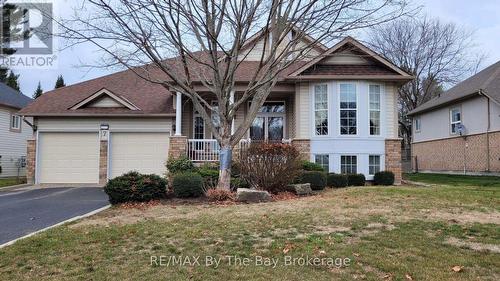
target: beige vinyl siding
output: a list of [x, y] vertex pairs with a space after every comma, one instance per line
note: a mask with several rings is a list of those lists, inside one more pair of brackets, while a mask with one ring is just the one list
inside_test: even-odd
[[[240, 60], [255, 61], [260, 61], [261, 59], [262, 53], [264, 50], [264, 40], [262, 39], [256, 43], [254, 47], [246, 51], [241, 55], [237, 58]], [[308, 61], [320, 55], [319, 51], [315, 49], [311, 49], [305, 57], [304, 60]], [[309, 43], [301, 42], [303, 43], [299, 43], [297, 49], [303, 48]], [[285, 39], [282, 44], [277, 47], [283, 49], [285, 45], [289, 42]]]
[[101, 98], [87, 106], [90, 107], [105, 108], [109, 108], [124, 107], [123, 105], [115, 101], [115, 100], [108, 96], [105, 96]]
[[320, 64], [338, 64], [347, 65], [345, 64], [352, 65], [364, 65], [369, 64], [369, 61], [360, 57], [360, 56], [353, 53], [349, 51], [343, 51], [345, 52], [334, 53], [333, 55], [326, 58], [321, 61]]
[[[22, 156], [26, 156], [27, 150], [27, 140], [33, 136], [33, 133], [31, 127], [21, 120], [21, 132], [13, 132], [10, 130], [11, 114], [16, 112], [19, 110], [6, 107], [0, 107], [0, 156], [1, 154], [0, 165], [2, 168], [2, 172], [0, 173], [0, 177], [13, 177], [18, 175], [18, 169], [15, 162]], [[21, 176], [24, 176], [26, 172], [24, 167], [19, 170]], [[31, 121], [31, 118], [27, 119]]]
[[298, 83], [296, 87], [295, 98], [295, 121], [296, 119], [295, 128], [295, 138], [300, 139], [306, 139], [310, 138], [311, 134], [312, 127], [311, 116], [311, 103], [309, 89], [309, 83]]
[[397, 98], [397, 88], [393, 83], [388, 83], [385, 85], [386, 97], [385, 99], [386, 103], [386, 121], [387, 131], [386, 135], [389, 139], [398, 137], [398, 121]]
[[108, 124], [111, 132], [115, 131], [130, 132], [172, 132], [172, 126], [173, 118], [169, 117], [147, 118], [118, 118], [80, 117], [71, 118], [67, 117], [63, 118], [39, 118], [37, 123], [39, 131], [64, 131], [68, 132], [89, 131], [89, 132], [93, 131], [98, 132], [101, 124]]

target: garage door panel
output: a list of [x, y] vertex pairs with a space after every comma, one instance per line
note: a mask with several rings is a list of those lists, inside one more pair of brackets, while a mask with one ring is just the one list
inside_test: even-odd
[[110, 173], [111, 179], [133, 170], [146, 174], [154, 174], [163, 175], [166, 169], [165, 164], [168, 156], [169, 140], [169, 133], [111, 133], [111, 142], [110, 153], [111, 151]]
[[99, 142], [97, 133], [41, 133], [40, 135], [38, 167], [39, 165], [39, 183], [98, 183], [98, 178]]

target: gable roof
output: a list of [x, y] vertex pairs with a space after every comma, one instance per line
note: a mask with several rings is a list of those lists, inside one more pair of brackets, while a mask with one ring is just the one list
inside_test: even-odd
[[32, 100], [32, 99], [17, 91], [3, 83], [0, 82], [0, 105], [11, 107], [16, 109], [20, 109], [26, 106], [33, 101]]
[[450, 89], [446, 91], [439, 96], [421, 105], [408, 113], [408, 115], [413, 115], [436, 109], [449, 104], [480, 94], [484, 95], [500, 105], [500, 60], [494, 64], [488, 67], [458, 84]]
[[70, 108], [72, 110], [77, 110], [85, 107], [86, 106], [91, 105], [104, 97], [108, 97], [110, 98], [116, 103], [120, 105], [129, 109], [130, 110], [140, 110], [140, 108], [139, 108], [125, 98], [115, 94], [108, 90], [104, 88], [89, 97], [86, 98]]
[[[312, 60], [306, 63], [288, 76], [287, 78], [292, 79], [315, 78], [319, 79], [334, 78], [344, 78], [348, 79], [355, 78], [380, 78], [400, 80], [411, 80], [413, 77], [381, 56], [350, 36], [348, 36], [323, 53]], [[320, 63], [328, 58], [334, 56], [336, 53], [347, 49], [352, 49], [354, 53], [366, 55], [371, 63], [364, 65], [338, 64], [332, 65]]]

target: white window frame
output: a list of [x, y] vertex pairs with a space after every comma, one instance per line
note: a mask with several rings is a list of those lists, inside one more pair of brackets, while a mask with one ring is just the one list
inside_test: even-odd
[[11, 114], [10, 123], [10, 130], [15, 131], [17, 131], [16, 132], [21, 130], [22, 123], [21, 116], [15, 114]]
[[[285, 100], [266, 100], [263, 105], [263, 107], [265, 103], [283, 103], [284, 108], [284, 112], [258, 112], [256, 116], [256, 118], [261, 117], [265, 119], [264, 124], [264, 140], [268, 142], [268, 118], [277, 117], [282, 117], [283, 119], [283, 139], [285, 139], [287, 135], [287, 104]], [[250, 127], [247, 131], [247, 138], [250, 139]], [[248, 104], [248, 109], [249, 111], [251, 105], [251, 101], [249, 101]]]
[[[316, 84], [312, 84], [312, 110], [313, 136], [318, 137], [325, 137], [329, 136], [331, 132], [330, 129], [331, 120], [330, 119], [330, 101], [329, 88], [329, 84], [327, 83], [320, 83]], [[316, 112], [319, 111], [326, 111], [327, 116], [326, 121], [327, 119], [327, 124], [326, 128], [327, 130], [327, 134], [317, 134], [316, 125]], [[327, 104], [326, 109], [317, 110], [316, 107], [316, 86], [326, 86], [326, 100]]]
[[[372, 83], [368, 84], [368, 135], [371, 136], [381, 136], [382, 134], [382, 96], [383, 88], [381, 84], [375, 84]], [[370, 87], [372, 86], [377, 86], [379, 87], [378, 98], [379, 108], [377, 109], [372, 109], [371, 106], [371, 98], [372, 92], [371, 94]], [[371, 134], [371, 114], [372, 110], [374, 112], [378, 112], [379, 117], [378, 124], [379, 122], [378, 130], [378, 134]]]
[[[452, 107], [454, 108], [450, 108], [449, 112], [450, 122], [450, 134], [453, 135], [457, 135], [458, 133], [458, 131], [456, 131], [456, 125], [461, 124], [462, 122], [462, 112], [461, 107]], [[460, 120], [456, 121], [453, 121], [453, 111], [456, 111], [454, 110], [458, 110], [458, 111], [460, 115]], [[455, 132], [453, 132], [453, 125], [455, 125]]]
[[[356, 164], [355, 169], [356, 169], [355, 173], [351, 173], [353, 174], [357, 174], [359, 170], [359, 159], [358, 155], [350, 154], [349, 155], [345, 154], [346, 155], [340, 155], [340, 173], [344, 174], [342, 170], [344, 166], [347, 166], [347, 164], [343, 164], [342, 162], [342, 158], [347, 157], [354, 157], [356, 160]], [[352, 164], [348, 164], [351, 166], [352, 166]], [[351, 161], [352, 163], [352, 158]], [[352, 170], [352, 167], [351, 168]]]
[[417, 133], [421, 131], [421, 119], [420, 117], [416, 117], [415, 120], [415, 132]]
[[372, 154], [368, 156], [368, 172], [370, 176], [374, 176], [376, 172], [375, 173], [371, 173], [370, 170], [371, 166], [376, 167], [376, 165], [372, 165], [370, 162], [370, 158], [373, 157], [378, 157], [379, 161], [378, 166], [378, 170], [379, 172], [382, 171], [382, 157], [383, 156], [379, 155]]
[[[345, 81], [343, 82], [339, 82], [337, 87], [338, 91], [338, 108], [339, 112], [338, 114], [339, 118], [338, 123], [338, 133], [340, 137], [354, 137], [359, 135], [359, 130], [360, 126], [358, 118], [359, 100], [358, 88], [358, 83], [356, 82], [351, 82]], [[342, 109], [341, 106], [341, 85], [343, 85], [344, 84], [350, 84], [354, 85], [355, 89], [356, 101], [356, 108], [354, 109]], [[356, 134], [342, 134], [341, 116], [342, 110], [354, 110], [356, 114]]]
[[317, 153], [319, 154], [314, 154], [314, 161], [315, 163], [320, 165], [324, 167], [325, 163], [318, 163], [317, 158], [318, 156], [323, 157], [325, 157], [325, 155], [327, 160], [326, 164], [326, 168], [325, 171], [328, 172], [329, 172], [330, 160], [330, 155], [328, 154]]

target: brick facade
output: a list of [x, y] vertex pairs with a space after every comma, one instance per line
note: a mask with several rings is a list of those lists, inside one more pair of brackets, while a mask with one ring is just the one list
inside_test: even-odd
[[[487, 135], [486, 133], [461, 137], [456, 137], [445, 139], [415, 143], [412, 144], [412, 153], [414, 164], [414, 168], [420, 171], [437, 171], [472, 172], [476, 173], [491, 172], [500, 173], [500, 132], [494, 132]], [[488, 149], [488, 142], [489, 144], [489, 152]]]
[[31, 140], [27, 140], [27, 147], [26, 168], [26, 173], [27, 183], [30, 184], [34, 184], [35, 182], [36, 158], [36, 139], [29, 139]]
[[311, 150], [311, 141], [308, 139], [293, 139], [292, 141], [292, 145], [295, 146], [300, 153], [301, 158], [308, 161], [310, 160]]
[[385, 170], [394, 172], [395, 178], [395, 185], [401, 185], [402, 176], [401, 153], [401, 139], [385, 139]]
[[187, 152], [187, 137], [185, 136], [172, 136], [170, 137], [169, 148], [169, 159], [173, 159], [177, 158], [181, 156], [185, 156]]
[[99, 183], [100, 185], [104, 185], [107, 183], [108, 175], [108, 141], [106, 140], [101, 140], [100, 142], [100, 146], [99, 167]]

